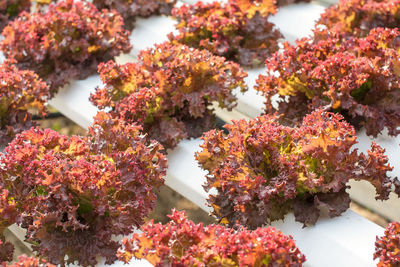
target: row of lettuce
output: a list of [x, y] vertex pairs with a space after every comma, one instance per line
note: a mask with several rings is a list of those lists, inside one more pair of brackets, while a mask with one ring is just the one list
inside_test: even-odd
[[[143, 258], [158, 266], [301, 266], [305, 260], [292, 239], [271, 228], [258, 228], [293, 212], [296, 220], [309, 227], [316, 223], [322, 209], [326, 209], [331, 217], [338, 216], [349, 208], [350, 199], [346, 190], [349, 179], [369, 181], [376, 189], [377, 199], [386, 200], [391, 192], [400, 195], [400, 182], [390, 175], [391, 167], [383, 149], [374, 142], [367, 153], [359, 153], [354, 146], [357, 142], [356, 130], [364, 126], [368, 135], [377, 136], [386, 127], [390, 135], [397, 136], [400, 123], [400, 62], [399, 1], [343, 1], [327, 10], [316, 24], [313, 37], [301, 39], [294, 45], [285, 43], [279, 52], [280, 31], [267, 19], [278, 11], [274, 1], [231, 0], [227, 3], [195, 4], [172, 9], [173, 1], [103, 1], [95, 4], [65, 0], [33, 13], [23, 12], [4, 28], [0, 48], [8, 59], [0, 66], [0, 142], [8, 145], [0, 158], [0, 232], [15, 222], [27, 231], [26, 239], [40, 260], [25, 257], [26, 264], [41, 265], [78, 263], [84, 266], [94, 266], [101, 255], [109, 265], [118, 259], [128, 262], [132, 257]], [[142, 228], [143, 232], [121, 242], [114, 241], [113, 236], [129, 234], [142, 225], [157, 200], [154, 191], [163, 186], [167, 165], [165, 154], [182, 139], [201, 136], [204, 141], [195, 158], [208, 173], [205, 189], [212, 192], [207, 200], [219, 222], [225, 225], [196, 225], [179, 212], [173, 211], [170, 223], [164, 226], [150, 222]], [[65, 137], [49, 129], [39, 130], [32, 119], [32, 110], [45, 117], [47, 101], [70, 79], [83, 79], [93, 74], [98, 70], [104, 85], [89, 98], [101, 111], [95, 117], [86, 137]], [[239, 87], [243, 93], [248, 89], [244, 81], [247, 74], [240, 66], [257, 66], [266, 61], [267, 73], [259, 77], [255, 88], [266, 96], [265, 115], [249, 120], [234, 121], [226, 127], [228, 134], [214, 129], [216, 118], [211, 106], [214, 101], [230, 111], [238, 101], [232, 91]], [[140, 52], [137, 62], [121, 65], [109, 60], [130, 50], [129, 33], [136, 17], [170, 13], [177, 19], [178, 35], [169, 34], [169, 41]], [[396, 266], [400, 259], [398, 224], [393, 223], [386, 232], [390, 235], [378, 240], [374, 257], [380, 259], [379, 266]], [[0, 261], [9, 261], [14, 247], [2, 237], [0, 243]], [[97, 9], [95, 5], [127, 11], [121, 15], [115, 10]]]

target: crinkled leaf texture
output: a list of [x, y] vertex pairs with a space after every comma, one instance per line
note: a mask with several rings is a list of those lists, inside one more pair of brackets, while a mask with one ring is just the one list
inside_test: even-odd
[[128, 262], [134, 257], [147, 260], [154, 265], [159, 267], [176, 266], [197, 266], [201, 267], [212, 266], [224, 266], [239, 267], [250, 266], [254, 267], [269, 266], [288, 266], [292, 267], [301, 266], [305, 259], [297, 247], [291, 236], [286, 236], [281, 232], [273, 228], [259, 228], [253, 231], [242, 227], [237, 230], [214, 224], [207, 226], [197, 224], [186, 218], [185, 213], [174, 210], [170, 216], [171, 221], [164, 225], [151, 221], [142, 227], [142, 234], [134, 234], [132, 238], [123, 240], [124, 247], [117, 252], [120, 260]]
[[283, 53], [277, 53], [266, 61], [269, 75], [259, 77], [256, 88], [266, 96], [266, 113], [271, 114], [277, 113], [282, 114], [281, 121], [288, 124], [293, 124], [301, 122], [303, 116], [316, 109], [322, 108], [328, 111], [339, 112], [352, 124], [357, 127], [364, 126], [368, 135], [377, 136], [386, 126], [389, 134], [394, 136], [399, 134], [400, 116], [400, 32], [396, 29], [388, 29], [378, 28], [371, 31], [366, 38], [344, 38], [340, 35], [330, 34], [321, 39], [311, 39], [305, 38], [299, 41], [293, 46], [286, 43]]
[[8, 190], [4, 189], [0, 186], [0, 263], [12, 260], [13, 256], [14, 247], [11, 243], [6, 241], [3, 232], [7, 227], [19, 221], [19, 214], [16, 207], [16, 204], [12, 197], [10, 197]]
[[34, 123], [30, 112], [34, 111], [41, 116], [45, 115], [46, 111], [45, 106], [50, 95], [48, 86], [34, 72], [26, 70], [20, 70], [15, 66], [13, 61], [6, 61], [0, 65], [0, 147], [1, 147], [11, 141], [15, 136], [18, 133], [31, 128]]
[[29, 0], [3, 0], [1, 1], [0, 10], [0, 30], [3, 30], [4, 27], [20, 13], [23, 11], [29, 11], [31, 5], [31, 1]]
[[29, 257], [25, 255], [21, 255], [23, 256], [19, 256], [19, 260], [16, 262], [9, 264], [3, 264], [3, 267], [56, 267], [56, 266], [47, 262], [46, 261], [46, 260], [33, 257]]
[[322, 32], [318, 29], [325, 28], [332, 32], [340, 33], [346, 36], [353, 36], [362, 37], [367, 35], [370, 30], [378, 27], [395, 28], [399, 28], [400, 24], [400, 0], [340, 0], [338, 4], [332, 6], [326, 9], [316, 24], [315, 34], [317, 35], [326, 33], [323, 30]]
[[283, 37], [274, 24], [268, 21], [269, 16], [276, 13], [277, 9], [274, 1], [270, 0], [230, 0], [225, 4], [217, 2], [206, 4], [200, 1], [193, 5], [183, 5], [179, 8], [172, 9], [172, 14], [178, 21], [177, 28], [180, 33], [176, 35], [170, 34], [170, 39], [196, 48], [206, 49], [219, 56], [223, 56], [229, 60], [235, 61], [244, 66], [256, 66], [261, 65], [268, 56], [278, 50], [278, 40]]
[[134, 124], [128, 125], [122, 121], [113, 118], [102, 112], [96, 115], [94, 124], [90, 127], [87, 137], [73, 136], [69, 138], [49, 129], [43, 130], [33, 128], [18, 135], [5, 150], [5, 154], [0, 158], [0, 183], [9, 190], [22, 216], [22, 227], [27, 229], [27, 239], [39, 256], [44, 256], [50, 263], [63, 265], [77, 261], [82, 266], [96, 265], [98, 256], [106, 257], [106, 263], [111, 264], [116, 258], [115, 254], [120, 244], [111, 238], [116, 235], [127, 235], [144, 222], [144, 218], [154, 207], [156, 196], [153, 190], [159, 188], [163, 183], [163, 177], [166, 172], [166, 157], [160, 152], [162, 148], [160, 144], [150, 140], [140, 132], [141, 128]]
[[320, 110], [306, 116], [302, 124], [297, 127], [282, 126], [276, 117], [266, 115], [247, 121], [241, 120], [225, 126], [230, 133], [225, 136], [222, 131], [213, 130], [206, 133], [202, 138], [204, 142], [201, 146], [203, 150], [196, 154], [196, 158], [202, 168], [208, 171], [205, 187], [207, 191], [214, 189], [217, 193], [209, 195], [208, 202], [213, 209], [213, 214], [222, 222], [231, 225], [241, 224], [253, 229], [275, 220], [283, 219], [288, 212], [293, 211], [296, 220], [307, 226], [315, 224], [320, 214], [320, 209], [327, 210], [330, 217], [338, 216], [349, 208], [350, 199], [346, 190], [349, 179], [368, 181], [376, 187], [377, 199], [387, 199], [390, 192], [392, 181], [386, 174], [393, 169], [389, 165], [383, 149], [374, 143], [367, 154], [359, 153], [352, 146], [357, 143], [354, 128], [342, 119], [342, 115], [325, 112]]
[[123, 28], [123, 18], [115, 11], [104, 10], [98, 11], [94, 5], [85, 1], [65, 0], [49, 6], [48, 12], [23, 13], [3, 30], [4, 39], [0, 46], [7, 58], [13, 58], [17, 61], [20, 68], [34, 70], [50, 87], [53, 93], [71, 79], [83, 79], [96, 72], [97, 66], [100, 62], [105, 62], [112, 59], [120, 54], [129, 52], [131, 48], [129, 41], [129, 32]]
[[379, 259], [378, 267], [396, 267], [400, 266], [400, 222], [392, 222], [386, 227], [385, 231], [384, 236], [376, 238], [375, 248], [374, 259]]
[[129, 0], [131, 1], [123, 0], [94, 0], [93, 4], [100, 10], [104, 8], [116, 10], [124, 18], [124, 22], [127, 29], [132, 30], [134, 27], [135, 21], [137, 17], [149, 17], [153, 15], [170, 15], [172, 8], [176, 5], [177, 0]]
[[239, 87], [243, 91], [247, 90], [244, 79], [247, 75], [238, 64], [227, 61], [221, 57], [215, 56], [205, 50], [198, 50], [184, 45], [165, 42], [147, 50], [142, 51], [139, 55], [138, 62], [121, 65], [111, 62], [99, 66], [100, 75], [105, 87], [97, 90], [91, 97], [91, 101], [101, 109], [112, 108], [111, 114], [121, 118], [127, 122], [140, 124], [149, 137], [157, 140], [167, 148], [173, 148], [181, 139], [191, 137], [198, 137], [205, 131], [215, 127], [215, 116], [211, 107], [212, 102], [217, 102], [221, 108], [226, 108], [230, 111], [236, 104], [236, 98], [231, 91]]

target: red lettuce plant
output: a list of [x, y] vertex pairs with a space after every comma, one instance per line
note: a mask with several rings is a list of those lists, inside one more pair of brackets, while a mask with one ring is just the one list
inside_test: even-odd
[[376, 238], [375, 248], [374, 259], [379, 259], [378, 267], [395, 267], [400, 266], [400, 222], [393, 222], [388, 225], [385, 230], [384, 236]]
[[167, 42], [144, 51], [139, 54], [138, 63], [130, 63], [121, 65], [111, 62], [99, 66], [100, 75], [105, 87], [96, 91], [91, 97], [92, 102], [100, 108], [112, 108], [111, 114], [119, 117], [128, 122], [135, 122], [141, 125], [146, 133], [152, 138], [156, 139], [167, 148], [172, 148], [183, 138], [200, 136], [204, 131], [215, 127], [215, 116], [210, 106], [213, 101], [218, 102], [219, 106], [231, 110], [236, 104], [236, 97], [232, 94], [232, 90], [239, 87], [244, 91], [247, 89], [243, 79], [248, 74], [242, 70], [239, 65], [228, 61], [221, 57], [214, 56], [206, 50], [201, 51], [179, 44], [174, 45]]
[[20, 68], [33, 70], [48, 83], [53, 93], [70, 79], [83, 79], [96, 72], [98, 64], [112, 59], [116, 56], [131, 49], [129, 42], [129, 32], [123, 29], [123, 19], [116, 11], [98, 10], [90, 2], [66, 0], [49, 6], [48, 12], [44, 13], [39, 12], [31, 14], [24, 12], [3, 30], [4, 39], [0, 47], [8, 58], [13, 58], [17, 61]]
[[202, 226], [204, 224], [196, 224], [188, 219], [183, 212], [173, 210], [170, 216], [171, 221], [165, 225], [157, 224], [151, 221], [141, 228], [144, 233], [134, 235], [131, 239], [125, 239], [123, 249], [119, 250], [118, 255], [119, 259], [128, 263], [134, 257], [147, 260], [155, 266], [241, 266], [250, 266], [254, 267], [269, 266], [301, 266], [305, 259], [295, 244], [292, 238], [273, 228], [259, 228], [253, 231], [242, 228], [235, 230], [219, 225]]
[[208, 202], [213, 208], [213, 214], [224, 223], [231, 225], [240, 224], [245, 225], [253, 229], [271, 221], [282, 219], [288, 212], [293, 210], [296, 220], [307, 226], [315, 224], [320, 214], [320, 208], [328, 209], [330, 217], [338, 216], [349, 208], [350, 199], [346, 190], [349, 179], [369, 181], [376, 189], [377, 199], [386, 200], [391, 192], [392, 181], [386, 174], [392, 170], [382, 148], [374, 142], [367, 154], [359, 153], [352, 146], [357, 143], [354, 128], [342, 119], [342, 115], [320, 111], [316, 111], [305, 117], [301, 126], [292, 128], [278, 123], [278, 118], [268, 115], [258, 117], [249, 121], [241, 120], [225, 126], [230, 133], [225, 137], [222, 131], [212, 130], [203, 135], [202, 151], [195, 154], [200, 166], [209, 172], [205, 188], [208, 192], [215, 187], [217, 193], [210, 195]]
[[23, 11], [29, 11], [31, 4], [30, 0], [2, 0], [0, 3], [0, 30], [1, 30], [13, 19], [20, 13]]
[[125, 25], [129, 30], [133, 29], [135, 20], [138, 17], [148, 17], [152, 15], [159, 15], [163, 14], [166, 15], [170, 15], [172, 9], [176, 3], [177, 0], [94, 0], [93, 3], [99, 10], [105, 8], [110, 9], [114, 9], [119, 12], [124, 19]]
[[28, 257], [25, 255], [21, 255], [23, 256], [19, 256], [19, 260], [17, 262], [9, 264], [5, 264], [1, 265], [4, 267], [56, 267], [56, 266], [47, 262], [43, 259], [36, 258], [32, 257]]
[[342, 34], [346, 36], [354, 36], [363, 37], [367, 35], [371, 29], [379, 27], [396, 28], [400, 26], [400, 0], [341, 0], [338, 4], [326, 9], [317, 23], [316, 35], [324, 34], [324, 31], [321, 32], [317, 29], [324, 25], [330, 31]]
[[0, 65], [0, 147], [8, 143], [14, 138], [16, 133], [22, 132], [24, 130], [28, 129], [33, 125], [31, 112], [35, 110], [41, 116], [45, 115], [46, 111], [45, 105], [49, 97], [50, 97], [49, 90], [45, 82], [41, 81], [37, 75], [31, 71], [23, 70], [19, 70], [11, 61], [7, 61]]
[[3, 233], [6, 228], [11, 225], [17, 222], [19, 217], [17, 211], [16, 204], [12, 197], [10, 197], [8, 190], [4, 189], [0, 187], [0, 263], [12, 260], [13, 256], [14, 247], [11, 243], [6, 241]]
[[49, 129], [43, 130], [33, 128], [18, 135], [5, 150], [5, 154], [0, 160], [0, 183], [10, 190], [10, 194], [14, 199], [22, 217], [22, 227], [28, 230], [26, 238], [38, 255], [47, 258], [50, 263], [62, 265], [76, 261], [84, 266], [97, 264], [96, 256], [104, 256], [108, 265], [116, 259], [116, 252], [120, 244], [111, 238], [115, 235], [127, 235], [144, 222], [144, 218], [154, 206], [156, 196], [152, 189], [158, 189], [162, 184], [166, 169], [166, 157], [159, 152], [162, 148], [157, 142], [151, 141], [140, 133], [141, 128], [134, 124], [128, 125], [119, 120], [113, 119], [105, 113], [99, 113], [95, 118], [94, 126], [90, 127], [88, 137], [71, 137], [63, 136]]
[[[320, 108], [340, 113], [356, 127], [365, 126], [368, 135], [376, 136], [386, 127], [390, 135], [395, 135], [399, 134], [400, 118], [400, 65], [400, 32], [396, 29], [390, 29], [376, 28], [367, 37], [344, 40], [334, 35], [322, 40], [301, 39], [294, 47], [286, 43], [283, 53], [277, 53], [266, 61], [269, 73], [278, 72], [279, 76], [271, 74], [259, 77], [256, 88], [266, 96], [266, 113], [277, 113], [282, 114], [282, 121], [287, 123], [300, 122], [303, 116], [313, 110]], [[274, 101], [273, 95], [279, 96]], [[277, 103], [273, 102], [278, 99]]]
[[268, 21], [269, 16], [277, 11], [274, 1], [270, 0], [229, 0], [229, 3], [225, 4], [215, 2], [208, 4], [198, 2], [194, 5], [183, 5], [182, 7], [173, 9], [172, 14], [178, 21], [177, 27], [179, 34], [175, 36], [170, 33], [170, 38], [179, 42], [196, 48], [207, 49], [217, 55], [226, 57], [229, 60], [233, 60], [245, 66], [253, 66], [262, 64], [266, 58], [274, 52], [278, 50], [278, 39], [282, 38], [281, 33], [275, 28], [274, 24]]

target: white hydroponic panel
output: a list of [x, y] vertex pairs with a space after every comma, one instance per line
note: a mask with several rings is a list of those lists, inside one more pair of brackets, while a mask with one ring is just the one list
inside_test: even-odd
[[240, 90], [236, 90], [236, 95], [238, 99], [238, 104], [235, 109], [248, 117], [253, 118], [258, 116], [262, 114], [264, 107], [265, 97], [260, 94], [259, 92], [254, 89], [257, 80], [260, 74], [266, 74], [266, 67], [261, 67], [256, 69], [246, 69], [248, 76], [245, 80], [249, 88], [247, 92], [241, 94]]
[[56, 97], [52, 98], [49, 102], [50, 105], [54, 107], [59, 111], [76, 123], [87, 130], [88, 126], [92, 123], [92, 119], [97, 113], [98, 109], [88, 101], [90, 94], [90, 92], [94, 92], [95, 88], [102, 85], [99, 75], [93, 75], [83, 80], [78, 80], [70, 81], [69, 85], [65, 86], [64, 88], [60, 89]]
[[146, 19], [141, 18], [137, 19], [135, 26], [130, 36], [131, 44], [134, 46], [130, 54], [133, 56], [137, 56], [138, 52], [141, 50], [152, 47], [156, 43], [158, 44], [168, 40], [167, 35], [172, 32], [176, 32], [175, 27], [176, 21], [170, 17], [164, 16], [153, 16]]
[[287, 40], [292, 43], [298, 38], [307, 37], [312, 34], [312, 29], [315, 23], [319, 18], [321, 13], [324, 11], [325, 7], [319, 4], [313, 3], [300, 3], [281, 7], [275, 15], [271, 17], [270, 21], [274, 23], [280, 30], [286, 39]]

